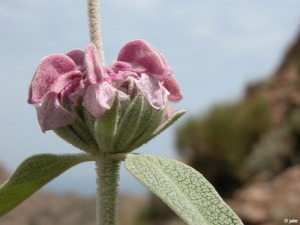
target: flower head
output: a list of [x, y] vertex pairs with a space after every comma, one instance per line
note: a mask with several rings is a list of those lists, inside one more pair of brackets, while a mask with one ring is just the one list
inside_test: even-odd
[[52, 130], [69, 142], [85, 151], [123, 152], [130, 151], [149, 140], [177, 119], [176, 112], [168, 105], [167, 101], [179, 101], [182, 97], [179, 86], [173, 75], [165, 57], [148, 43], [141, 40], [135, 40], [126, 44], [121, 50], [116, 61], [106, 68], [99, 55], [96, 48], [93, 44], [89, 44], [84, 52], [80, 50], [74, 50], [66, 54], [54, 54], [43, 58], [31, 82], [28, 102], [36, 106], [38, 120], [42, 131]]

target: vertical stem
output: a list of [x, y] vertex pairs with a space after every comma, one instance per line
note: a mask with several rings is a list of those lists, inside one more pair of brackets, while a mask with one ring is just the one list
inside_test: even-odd
[[116, 218], [117, 200], [119, 173], [120, 162], [113, 160], [108, 157], [99, 157], [96, 161], [97, 182], [97, 186], [96, 219], [96, 225], [116, 225]]
[[[96, 225], [116, 225], [116, 220], [117, 198], [118, 189], [119, 173], [120, 162], [113, 160], [108, 157], [99, 156], [96, 161], [97, 185], [96, 215]], [[102, 37], [100, 19], [100, 5], [99, 0], [88, 0], [88, 12], [89, 22], [90, 36], [91, 40], [95, 45], [98, 51], [101, 61], [104, 62], [104, 55], [102, 43]]]
[[104, 55], [102, 43], [102, 36], [100, 18], [100, 5], [99, 0], [88, 0], [88, 11], [89, 23], [90, 37], [92, 42], [94, 43], [98, 50], [102, 62], [104, 62]]

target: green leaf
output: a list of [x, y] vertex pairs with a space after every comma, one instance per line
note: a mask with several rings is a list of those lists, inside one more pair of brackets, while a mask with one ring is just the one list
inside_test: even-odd
[[31, 157], [25, 160], [17, 169], [14, 173], [0, 188], [0, 217], [15, 207], [47, 183], [68, 169], [82, 162], [88, 161], [92, 160], [91, 156], [86, 154], [68, 154], [64, 155], [44, 154], [40, 154]]
[[158, 127], [148, 138], [149, 139], [144, 141], [146, 142], [152, 139], [158, 135], [170, 126], [175, 122], [182, 116], [186, 113], [186, 110], [182, 110], [175, 112], [172, 116]]
[[[67, 126], [54, 129], [53, 131], [60, 137], [67, 142], [75, 147], [80, 149], [86, 152], [92, 153], [97, 151], [98, 147], [96, 147], [94, 146], [98, 144], [93, 143], [96, 142], [93, 140], [89, 142], [88, 142], [80, 137], [80, 136], [76, 131], [73, 126], [69, 125], [67, 125]], [[93, 136], [91, 135], [90, 135], [91, 137]]]
[[94, 131], [95, 135], [94, 136], [101, 151], [106, 152], [112, 152], [112, 150], [113, 140], [117, 131], [117, 125], [119, 120], [120, 102], [120, 98], [118, 94], [116, 94], [112, 107], [108, 110], [107, 110], [105, 114], [96, 120], [94, 127]]
[[128, 171], [160, 198], [184, 220], [188, 225], [226, 225], [241, 225], [243, 224], [236, 214], [231, 209], [222, 199], [211, 184], [198, 172], [192, 168], [175, 160], [165, 158], [161, 157], [142, 154], [128, 154], [125, 160], [125, 165]]
[[120, 123], [117, 130], [113, 145], [114, 152], [119, 153], [130, 151], [128, 148], [129, 143], [131, 143], [134, 137], [135, 130], [136, 130], [141, 121], [140, 120], [143, 110], [142, 110], [146, 100], [145, 99], [142, 93], [139, 93], [130, 104], [122, 118], [120, 119]]
[[[141, 144], [145, 144], [149, 139], [149, 137], [151, 137], [153, 132], [160, 126], [164, 118], [165, 114], [165, 110], [161, 109], [157, 109], [152, 106], [147, 99], [145, 95], [142, 94], [137, 96], [137, 97], [141, 96], [142, 100], [141, 102], [141, 106], [140, 110], [139, 117], [135, 118], [134, 123], [131, 123], [130, 126], [131, 130], [128, 130], [127, 133], [130, 133], [131, 136], [130, 141], [127, 142], [127, 150], [128, 152], [133, 150], [140, 146]], [[130, 112], [129, 110], [127, 110], [127, 114], [132, 115], [131, 111], [133, 111], [136, 109], [132, 108]], [[128, 121], [130, 120], [126, 120], [124, 121]]]

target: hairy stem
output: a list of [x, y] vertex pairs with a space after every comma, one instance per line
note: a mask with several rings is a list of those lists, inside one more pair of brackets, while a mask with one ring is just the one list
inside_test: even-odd
[[101, 23], [100, 22], [100, 5], [99, 0], [88, 0], [88, 11], [89, 23], [90, 37], [92, 42], [94, 43], [98, 50], [102, 62], [104, 62], [104, 55], [102, 43]]
[[108, 157], [99, 157], [96, 161], [97, 182], [97, 186], [96, 219], [96, 225], [116, 225], [117, 198], [118, 190], [119, 172], [120, 162], [112, 159]]

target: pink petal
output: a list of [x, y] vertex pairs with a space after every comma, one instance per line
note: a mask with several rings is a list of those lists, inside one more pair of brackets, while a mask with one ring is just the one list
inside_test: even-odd
[[131, 64], [130, 64], [126, 62], [118, 61], [113, 62], [110, 66], [105, 68], [109, 76], [109, 80], [112, 82], [125, 81], [129, 76], [133, 77], [138, 78], [138, 74], [139, 74], [145, 71], [146, 70], [142, 70], [134, 69], [132, 68]]
[[97, 49], [94, 44], [93, 45], [92, 43], [87, 46], [85, 56], [85, 65], [89, 81], [93, 84], [100, 82], [107, 79], [109, 77], [108, 76], [105, 72], [104, 68], [104, 64], [100, 58]]
[[118, 57], [118, 61], [122, 61], [126, 62], [131, 63], [133, 67], [137, 67], [139, 68], [141, 67], [146, 70], [147, 73], [158, 75], [171, 75], [172, 71], [170, 67], [167, 62], [166, 58], [158, 51], [152, 46], [148, 43], [142, 40], [135, 40], [130, 42], [129, 42], [121, 49], [119, 54]]
[[85, 53], [83, 51], [79, 50], [75, 49], [77, 50], [73, 50], [67, 53], [66, 55], [70, 57], [75, 63], [79, 71], [84, 72], [85, 69], [84, 62]]
[[52, 93], [50, 93], [41, 104], [37, 104], [36, 107], [38, 119], [40, 126], [43, 132], [49, 130], [55, 129], [61, 127], [74, 123], [76, 118], [75, 115], [66, 110], [59, 102], [56, 94]]
[[62, 89], [70, 83], [70, 79], [73, 79], [73, 76], [80, 76], [81, 72], [77, 70], [76, 65], [72, 59], [65, 55], [61, 54], [55, 54], [47, 57], [42, 60], [34, 76], [30, 86], [28, 103], [32, 104], [37, 103], [43, 100], [46, 95], [51, 92], [59, 93]]
[[169, 94], [168, 98], [171, 101], [177, 102], [180, 101], [183, 97], [178, 83], [174, 77], [172, 76], [165, 76], [161, 77], [158, 77], [158, 79], [162, 82], [164, 87], [170, 92], [170, 96]]
[[167, 101], [168, 91], [158, 82], [156, 78], [152, 76], [148, 76], [147, 74], [141, 74], [141, 78], [138, 80], [137, 81], [140, 88], [145, 94], [149, 102], [154, 108], [161, 109], [165, 108]]
[[158, 80], [162, 82], [163, 86], [170, 92], [168, 99], [172, 101], [181, 101], [182, 97], [181, 91], [179, 85], [175, 79], [172, 75], [172, 71], [170, 67], [167, 62], [166, 58], [158, 51], [148, 43], [141, 40], [135, 40], [126, 44], [121, 50], [118, 57], [118, 60], [133, 64], [132, 65], [133, 69], [139, 68], [143, 68], [145, 69], [144, 73], [151, 75], [149, 76], [154, 75]]
[[83, 106], [92, 114], [97, 118], [101, 117], [105, 112], [106, 110], [110, 109], [112, 105], [114, 100], [115, 94], [117, 90], [113, 87], [107, 82], [105, 81], [106, 82], [102, 82], [94, 84], [89, 85], [89, 86], [83, 100]]

